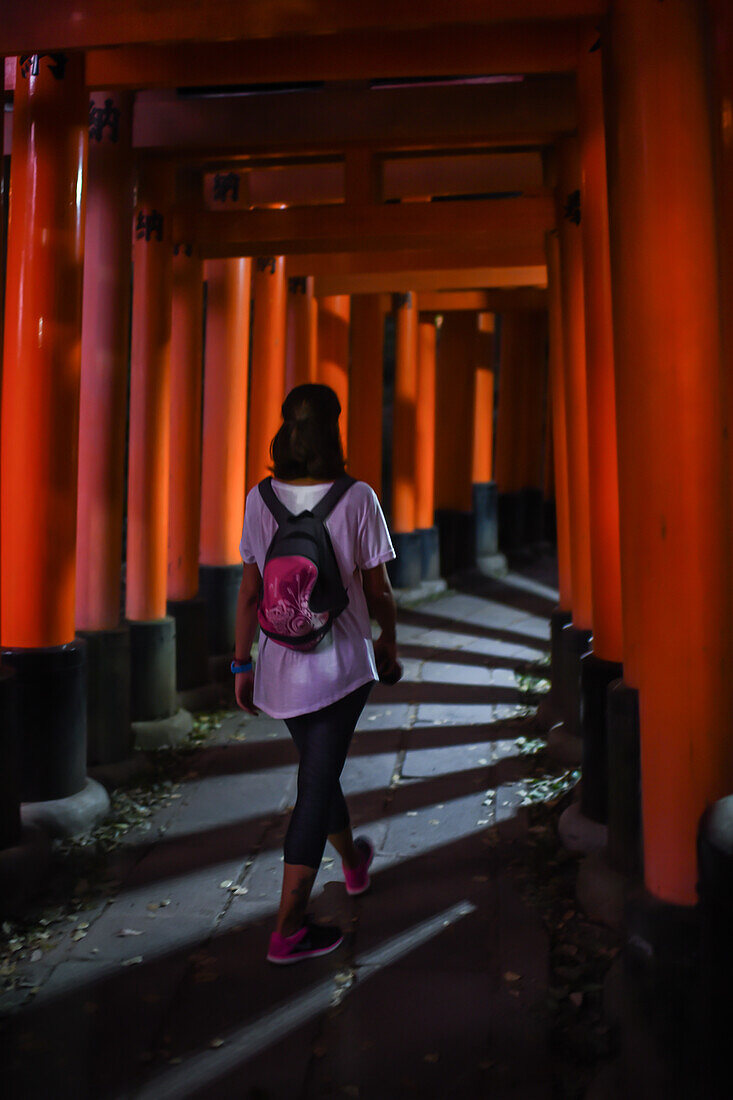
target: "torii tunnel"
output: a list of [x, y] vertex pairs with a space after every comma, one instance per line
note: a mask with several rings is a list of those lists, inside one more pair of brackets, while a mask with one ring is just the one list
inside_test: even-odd
[[618, 870], [642, 869], [648, 897], [683, 909], [697, 904], [697, 839], [701, 816], [733, 791], [733, 682], [730, 434], [733, 404], [733, 8], [723, 0], [464, 0], [370, 4], [146, 0], [27, 0], [5, 6], [0, 31], [5, 67], [0, 572], [2, 726], [1, 848], [22, 840], [20, 807], [94, 796], [87, 767], [116, 762], [190, 727], [185, 694], [206, 685], [231, 653], [244, 495], [266, 472], [285, 392], [302, 381], [325, 381], [339, 394], [348, 470], [371, 484], [383, 499], [396, 548], [395, 587], [412, 589], [557, 539], [560, 601], [552, 622], [552, 719], [584, 742], [583, 814], [609, 825], [609, 858]]

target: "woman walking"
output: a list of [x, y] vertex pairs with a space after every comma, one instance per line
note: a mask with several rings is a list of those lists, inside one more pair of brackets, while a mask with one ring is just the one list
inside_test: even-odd
[[[291, 390], [282, 407], [283, 423], [270, 445], [274, 475], [248, 493], [240, 551], [244, 565], [237, 607], [235, 673], [236, 700], [241, 709], [284, 719], [299, 753], [297, 796], [284, 843], [284, 870], [280, 906], [267, 957], [272, 963], [291, 963], [333, 951], [344, 940], [340, 928], [314, 924], [305, 913], [327, 837], [341, 857], [347, 891], [354, 896], [367, 890], [374, 847], [366, 837], [353, 838], [348, 810], [339, 781], [357, 721], [376, 678], [393, 676], [397, 667], [395, 632], [395, 604], [385, 565], [395, 555], [377, 495], [367, 484], [346, 477], [338, 424], [341, 408], [335, 392], [324, 385], [306, 384]], [[250, 653], [259, 619], [261, 630], [257, 667], [253, 668]], [[370, 614], [382, 630], [372, 643]]]

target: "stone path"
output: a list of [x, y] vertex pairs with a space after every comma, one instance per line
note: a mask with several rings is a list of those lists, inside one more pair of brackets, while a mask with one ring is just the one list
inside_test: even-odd
[[497, 827], [511, 831], [522, 796], [526, 761], [512, 720], [527, 700], [518, 689], [517, 670], [547, 653], [553, 590], [523, 574], [499, 582], [485, 579], [400, 614], [399, 639], [405, 666], [405, 679], [393, 689], [377, 687], [363, 715], [343, 778], [356, 829], [368, 833], [377, 845], [372, 892], [360, 899], [347, 898], [335, 854], [327, 849], [312, 901], [315, 916], [333, 918], [349, 931], [346, 946], [332, 955], [297, 967], [276, 969], [263, 959], [279, 892], [282, 840], [295, 790], [295, 754], [282, 722], [228, 714], [211, 743], [199, 751], [178, 796], [127, 838], [109, 870], [121, 882], [116, 896], [85, 914], [84, 938], [77, 938], [79, 924], [37, 963], [28, 963], [25, 978], [37, 991], [16, 1007], [2, 1038], [12, 1097], [155, 1099], [205, 1097], [391, 1100], [411, 1096], [539, 1100], [551, 1094], [541, 1007], [547, 991], [548, 947], [540, 921], [505, 880], [488, 874], [488, 846]]

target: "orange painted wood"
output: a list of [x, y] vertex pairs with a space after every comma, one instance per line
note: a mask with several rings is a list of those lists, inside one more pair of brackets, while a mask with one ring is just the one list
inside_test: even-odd
[[525, 360], [527, 356], [527, 313], [514, 313], [501, 316], [499, 383], [496, 434], [495, 477], [499, 493], [520, 491], [523, 487], [520, 456], [523, 376]]
[[332, 297], [318, 299], [318, 354], [317, 381], [331, 387], [336, 393], [341, 406], [340, 429], [342, 444], [346, 447], [348, 435], [349, 391], [349, 341], [350, 299], [348, 295], [341, 295]]
[[437, 332], [435, 323], [432, 319], [427, 321], [420, 320], [418, 324], [416, 433], [415, 506], [415, 529], [425, 529], [434, 526], [435, 496], [435, 464], [436, 422]]
[[521, 362], [521, 371], [519, 460], [518, 478], [522, 488], [542, 489], [544, 485], [544, 417], [547, 383], [547, 313], [535, 311], [526, 315], [525, 353]]
[[126, 615], [129, 620], [146, 621], [160, 619], [166, 615], [168, 548], [170, 446], [170, 358], [172, 255], [170, 205], [172, 194], [172, 178], [165, 166], [146, 164], [140, 168], [134, 226], [133, 262], [134, 266], [132, 319], [128, 493]]
[[382, 489], [383, 345], [383, 314], [379, 295], [354, 295], [351, 300], [351, 372], [349, 392], [348, 440], [349, 472], [358, 479], [366, 481], [380, 496]]
[[[500, 278], [500, 268], [544, 268], [545, 262], [544, 242], [530, 246], [512, 247], [497, 246], [454, 248], [387, 249], [381, 251], [367, 250], [358, 252], [304, 253], [289, 255], [286, 261], [286, 270], [289, 277], [311, 275], [323, 278], [341, 276], [387, 274], [421, 275], [428, 276], [435, 272], [437, 277], [458, 278], [462, 272], [492, 270], [492, 278]], [[434, 282], [421, 289], [439, 289], [452, 283]], [[468, 284], [470, 288], [486, 285], [482, 275], [476, 283]], [[409, 287], [395, 286], [394, 291], [407, 292]]]
[[203, 338], [203, 263], [199, 254], [190, 244], [176, 244], [172, 259], [170, 453], [168, 563], [167, 596], [169, 600], [189, 600], [198, 594], [199, 539], [200, 531], [202, 430], [201, 423]]
[[62, 77], [51, 58], [40, 57], [36, 72], [32, 58], [25, 76], [18, 72], [15, 89], [5, 314], [0, 481], [1, 636], [4, 647], [59, 646], [74, 640], [77, 476], [82, 309], [82, 278], [88, 110], [81, 57], [68, 58]]
[[640, 690], [641, 760], [645, 882], [650, 894], [669, 902], [692, 906], [696, 901], [696, 833], [702, 810], [733, 788], [731, 725], [730, 552], [727, 537], [728, 496], [723, 435], [725, 424], [721, 387], [716, 233], [705, 40], [700, 5], [691, 0], [662, 5], [652, 0], [619, 0], [614, 4], [608, 46], [607, 146], [618, 433], [625, 674], [631, 642], [634, 681]]
[[558, 192], [563, 324], [567, 448], [568, 454], [569, 501], [573, 589], [573, 624], [577, 629], [590, 630], [593, 624], [590, 537], [590, 492], [584, 296], [582, 231], [580, 227], [566, 212], [566, 206], [580, 187], [580, 167], [577, 140], [567, 138], [561, 145], [560, 175]]
[[447, 313], [443, 318], [438, 341], [437, 374], [436, 384], [435, 507], [464, 510], [472, 508], [472, 433], [470, 429], [473, 413], [476, 319], [474, 313]]
[[317, 353], [318, 343], [317, 318], [317, 303], [314, 299], [314, 281], [311, 276], [288, 279], [286, 338], [286, 392], [295, 386], [316, 380], [318, 365]]
[[148, 43], [87, 52], [87, 80], [90, 87], [106, 86], [143, 88], [271, 83], [275, 71], [280, 81], [373, 79], [460, 73], [553, 73], [574, 71], [584, 23], [574, 20], [555, 19], [551, 21], [515, 22], [487, 27], [450, 25], [420, 30], [380, 29], [325, 36], [312, 36], [304, 50], [303, 39], [291, 34], [270, 39], [162, 44]]
[[417, 334], [418, 328], [418, 306], [415, 296], [408, 294], [395, 297], [395, 374], [392, 459], [392, 522], [395, 533], [405, 533], [413, 531], [416, 525], [416, 411], [418, 392]]
[[448, 21], [443, 0], [397, 5], [386, 0], [376, 0], [369, 6], [345, 4], [335, 0], [322, 0], [297, 9], [288, 1], [265, 5], [234, 0], [221, 0], [217, 5], [201, 4], [199, 0], [169, 0], [151, 5], [148, 0], [128, 0], [123, 7], [110, 6], [107, 0], [56, 0], [52, 5], [42, 0], [27, 0], [27, 4], [9, 9], [3, 21], [0, 52], [11, 54], [38, 48], [79, 48], [138, 42], [185, 42], [277, 38], [284, 35], [316, 36], [377, 30], [386, 27], [405, 30], [440, 27], [448, 22], [472, 27], [525, 19], [555, 19], [592, 18], [602, 13], [607, 5], [596, 0], [493, 0], [490, 5], [480, 0], [453, 0]]
[[207, 256], [213, 256], [224, 247], [236, 247], [241, 255], [254, 255], [258, 244], [276, 245], [278, 255], [298, 252], [375, 250], [381, 248], [434, 247], [440, 245], [453, 248], [465, 243], [466, 247], [525, 247], [539, 244], [545, 231], [553, 226], [555, 219], [554, 203], [548, 195], [462, 202], [356, 205], [342, 205], [277, 209], [210, 211], [201, 210], [196, 217], [197, 239]]
[[195, 100], [166, 91], [139, 91], [133, 140], [137, 147], [174, 150], [178, 153], [221, 156], [245, 150], [251, 155], [270, 153], [331, 153], [353, 147], [387, 150], [479, 148], [542, 144], [558, 134], [571, 132], [577, 124], [574, 76], [554, 73], [524, 81], [445, 86], [427, 86], [377, 90], [361, 85], [326, 87], [300, 95], [251, 94], [245, 97], [208, 97]]
[[281, 423], [281, 407], [285, 394], [286, 285], [284, 256], [257, 258], [253, 274], [254, 297], [251, 366], [250, 408], [249, 412], [247, 458], [247, 490], [270, 473], [270, 444]]
[[593, 652], [601, 659], [616, 662], [623, 661], [623, 645], [615, 391], [604, 120], [600, 50], [583, 54], [579, 70], [579, 131], [581, 174], [581, 193], [587, 382], [590, 490], [589, 505], [593, 618]]
[[204, 384], [203, 451], [202, 462], [200, 564], [218, 566], [238, 564], [245, 490], [249, 353], [251, 260], [243, 258], [238, 260], [210, 261], [207, 265], [207, 306]]
[[569, 487], [565, 387], [564, 344], [559, 238], [555, 232], [547, 237], [548, 288], [549, 304], [548, 318], [549, 336], [549, 396], [551, 412], [558, 560], [559, 592], [559, 609], [572, 612], [572, 567], [570, 542]]
[[476, 347], [474, 406], [473, 428], [474, 430], [472, 479], [474, 483], [482, 483], [491, 482], [493, 475], [493, 432], [494, 410], [494, 319], [492, 314], [481, 314], [478, 319]]
[[131, 270], [130, 229], [133, 205], [133, 168], [131, 151], [132, 95], [103, 91], [91, 95], [97, 121], [90, 140], [85, 234], [78, 484], [77, 537], [76, 629], [101, 630], [117, 627], [120, 617], [125, 447]]
[[[449, 295], [440, 295], [441, 291], [454, 295], [461, 290], [465, 295], [464, 302], [465, 308], [482, 308], [470, 302], [470, 296], [485, 294], [487, 288], [546, 287], [546, 267], [542, 264], [530, 266], [421, 270], [345, 275], [334, 272], [316, 276], [315, 285], [317, 294], [326, 295], [332, 293], [406, 293], [413, 289], [428, 294], [434, 299], [445, 296], [448, 301], [445, 308], [463, 308], [457, 296], [455, 304], [450, 305]], [[435, 306], [435, 311], [441, 311], [441, 306]]]

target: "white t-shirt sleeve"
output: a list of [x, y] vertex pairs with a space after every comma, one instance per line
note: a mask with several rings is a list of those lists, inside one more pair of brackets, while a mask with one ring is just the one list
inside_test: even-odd
[[369, 569], [391, 560], [396, 557], [385, 518], [376, 493], [363, 482], [364, 487], [363, 500], [360, 510], [355, 549], [355, 563], [359, 569]]
[[244, 564], [251, 564], [256, 562], [254, 530], [253, 531], [254, 523], [260, 518], [255, 515], [256, 510], [256, 506], [253, 499], [253, 494], [259, 491], [255, 488], [251, 490], [247, 497], [244, 517], [242, 534], [240, 542], [240, 555]]

